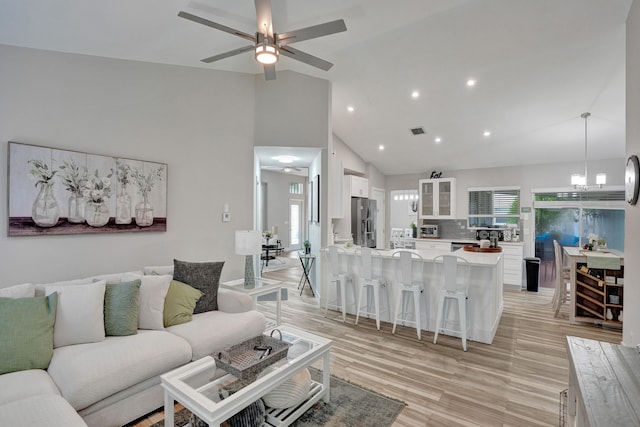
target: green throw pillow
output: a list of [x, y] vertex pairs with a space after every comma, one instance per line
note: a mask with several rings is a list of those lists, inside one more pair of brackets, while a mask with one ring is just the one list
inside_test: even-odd
[[53, 354], [53, 330], [56, 317], [58, 294], [55, 292], [45, 297], [9, 298], [0, 298], [0, 374], [30, 369], [47, 369]]
[[164, 327], [182, 324], [191, 321], [197, 301], [203, 296], [202, 292], [186, 284], [176, 280], [172, 280], [167, 294], [165, 300], [163, 315]]
[[133, 281], [106, 285], [104, 301], [104, 324], [106, 336], [122, 336], [133, 335], [137, 333], [138, 325], [138, 308], [140, 293], [141, 280], [137, 279]]

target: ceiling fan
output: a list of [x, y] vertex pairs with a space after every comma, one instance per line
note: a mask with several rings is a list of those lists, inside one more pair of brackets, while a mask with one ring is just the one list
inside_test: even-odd
[[178, 16], [237, 36], [252, 42], [252, 44], [203, 59], [202, 62], [209, 63], [250, 51], [254, 51], [256, 60], [263, 65], [266, 80], [275, 80], [276, 76], [275, 64], [278, 60], [280, 54], [326, 71], [330, 69], [334, 64], [294, 48], [289, 44], [345, 31], [347, 30], [344, 20], [337, 20], [284, 33], [275, 33], [273, 30], [271, 0], [255, 0], [255, 5], [258, 31], [253, 35], [208, 20], [183, 11], [178, 12]]

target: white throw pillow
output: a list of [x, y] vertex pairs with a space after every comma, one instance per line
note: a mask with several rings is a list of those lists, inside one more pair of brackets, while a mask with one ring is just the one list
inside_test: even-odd
[[173, 276], [174, 270], [174, 265], [167, 265], [165, 266], [147, 266], [143, 268], [143, 271], [145, 275], [169, 275]]
[[35, 297], [35, 286], [31, 284], [26, 283], [24, 284], [16, 285], [14, 286], [0, 289], [0, 297], [16, 298], [20, 298]]
[[54, 348], [68, 345], [103, 341], [105, 337], [104, 322], [104, 306], [105, 280], [90, 284], [78, 285], [46, 286], [45, 291], [46, 295], [58, 291], [58, 299], [56, 317], [54, 328]]
[[140, 276], [141, 281], [139, 303], [138, 320], [138, 325], [139, 329], [164, 330], [163, 318], [164, 304], [172, 278], [170, 275], [148, 275], [144, 276]]

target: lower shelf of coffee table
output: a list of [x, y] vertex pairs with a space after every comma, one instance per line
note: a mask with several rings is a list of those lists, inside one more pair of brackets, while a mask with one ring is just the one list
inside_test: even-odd
[[322, 384], [312, 380], [310, 390], [307, 399], [298, 405], [290, 408], [280, 409], [267, 408], [266, 413], [266, 421], [263, 425], [263, 427], [283, 427], [288, 426], [294, 422], [318, 401], [324, 396], [324, 388]]

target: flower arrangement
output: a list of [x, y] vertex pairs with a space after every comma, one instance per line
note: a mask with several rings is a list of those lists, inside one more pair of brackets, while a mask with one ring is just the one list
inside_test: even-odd
[[42, 161], [34, 159], [29, 160], [27, 162], [33, 166], [29, 172], [36, 181], [36, 187], [40, 184], [49, 184], [53, 179], [58, 170], [49, 169], [48, 165]]
[[86, 166], [81, 168], [73, 162], [71, 163], [64, 161], [62, 166], [59, 168], [65, 172], [62, 177], [63, 183], [67, 191], [77, 195], [82, 195], [88, 172]]
[[152, 190], [153, 186], [157, 180], [161, 180], [164, 167], [162, 164], [158, 169], [154, 170], [150, 170], [146, 175], [137, 168], [130, 169], [132, 181], [136, 184], [138, 188], [138, 192], [145, 198], [147, 197], [148, 193]]
[[132, 173], [131, 167], [117, 158], [115, 158], [116, 168], [116, 179], [123, 189], [131, 182], [130, 177]]
[[265, 231], [263, 232], [263, 236], [267, 241], [268, 242], [272, 237], [272, 233], [269, 231]]
[[111, 181], [110, 179], [113, 174], [113, 168], [108, 175], [101, 177], [99, 175], [99, 171], [96, 169], [94, 176], [87, 177], [83, 190], [83, 196], [87, 201], [97, 203], [102, 203], [111, 196]]

